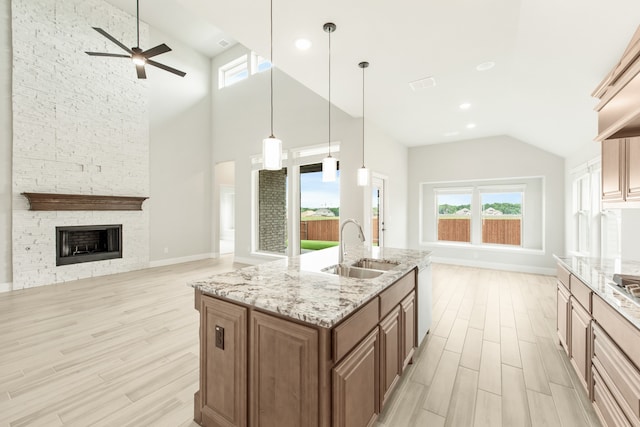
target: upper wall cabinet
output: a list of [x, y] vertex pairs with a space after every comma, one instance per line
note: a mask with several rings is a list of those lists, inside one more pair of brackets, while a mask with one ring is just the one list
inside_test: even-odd
[[602, 199], [604, 207], [640, 207], [640, 137], [627, 138], [602, 141]]

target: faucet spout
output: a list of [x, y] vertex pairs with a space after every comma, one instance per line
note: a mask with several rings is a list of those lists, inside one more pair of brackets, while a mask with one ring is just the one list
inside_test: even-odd
[[344, 257], [346, 253], [343, 236], [344, 230], [346, 224], [351, 223], [355, 224], [358, 228], [358, 237], [361, 242], [365, 242], [365, 238], [364, 233], [362, 227], [359, 222], [354, 219], [346, 219], [341, 225], [340, 229], [339, 244], [339, 264], [342, 264], [344, 261]]

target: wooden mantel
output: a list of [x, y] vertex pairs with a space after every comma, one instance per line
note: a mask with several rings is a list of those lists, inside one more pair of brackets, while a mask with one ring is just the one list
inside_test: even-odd
[[37, 211], [112, 211], [135, 210], [142, 210], [142, 203], [149, 197], [117, 196], [91, 195], [67, 194], [37, 193], [28, 193], [21, 193], [30, 201], [30, 210]]

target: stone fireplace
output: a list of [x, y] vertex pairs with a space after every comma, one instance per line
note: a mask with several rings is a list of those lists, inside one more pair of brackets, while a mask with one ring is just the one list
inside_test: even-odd
[[122, 224], [118, 225], [97, 225], [62, 227], [56, 227], [56, 266], [112, 259], [118, 258], [122, 258]]

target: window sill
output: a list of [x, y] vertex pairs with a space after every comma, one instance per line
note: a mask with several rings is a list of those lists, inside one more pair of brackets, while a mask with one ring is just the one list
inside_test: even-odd
[[455, 248], [464, 250], [468, 250], [494, 252], [505, 252], [521, 254], [536, 255], [546, 255], [544, 249], [534, 249], [518, 247], [512, 247], [497, 245], [477, 244], [450, 242], [420, 242], [420, 247], [433, 248]]

